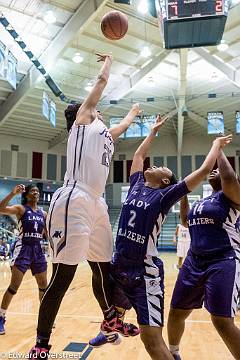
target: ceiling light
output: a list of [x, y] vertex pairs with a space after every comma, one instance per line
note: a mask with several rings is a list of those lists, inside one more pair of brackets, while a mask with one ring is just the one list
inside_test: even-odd
[[86, 91], [90, 92], [92, 90], [93, 86], [89, 85], [88, 84], [85, 88]]
[[226, 51], [228, 48], [229, 47], [225, 40], [221, 40], [221, 43], [218, 45], [217, 46], [218, 51]]
[[56, 21], [56, 17], [53, 12], [53, 11], [50, 10], [46, 12], [43, 18], [46, 23], [51, 24], [55, 23]]
[[80, 53], [77, 52], [77, 54], [76, 52], [72, 59], [73, 61], [73, 62], [77, 63], [77, 64], [82, 62], [83, 60], [83, 58]]
[[154, 87], [155, 84], [154, 79], [151, 75], [147, 80], [147, 82], [150, 87]]
[[86, 91], [90, 92], [92, 90], [93, 86], [93, 82], [91, 81], [89, 81], [86, 86], [85, 89]]
[[142, 50], [141, 51], [141, 56], [145, 57], [146, 58], [150, 56], [151, 56], [151, 52], [148, 46], [144, 46]]
[[138, 7], [137, 8], [137, 9], [140, 13], [145, 14], [148, 12], [148, 5], [147, 0], [141, 0], [139, 3]]
[[217, 73], [215, 72], [213, 72], [211, 77], [211, 81], [213, 82], [217, 82], [219, 79], [219, 77]]

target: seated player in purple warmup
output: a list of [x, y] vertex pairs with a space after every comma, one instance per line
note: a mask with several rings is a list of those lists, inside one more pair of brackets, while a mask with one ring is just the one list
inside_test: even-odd
[[5, 239], [1, 239], [3, 240], [0, 240], [0, 257], [4, 258], [3, 259], [3, 260], [7, 260], [6, 259], [8, 255], [8, 250], [7, 243]]
[[[45, 228], [46, 213], [38, 208], [39, 190], [34, 184], [26, 187], [22, 184], [16, 186], [0, 203], [0, 214], [13, 215], [17, 216], [20, 232], [18, 238], [15, 243], [11, 265], [12, 272], [10, 284], [3, 297], [0, 310], [0, 335], [5, 334], [5, 315], [8, 308], [13, 297], [17, 292], [25, 273], [30, 268], [34, 277], [35, 276], [39, 289], [39, 299], [41, 299], [47, 286], [47, 265], [45, 257], [42, 250], [40, 242], [43, 237], [43, 233]], [[23, 193], [23, 205], [18, 205], [8, 206], [9, 201], [16, 195]]]
[[184, 330], [186, 318], [190, 315], [193, 309], [201, 308], [203, 304], [211, 315], [211, 320], [217, 331], [235, 359], [240, 359], [240, 329], [235, 326], [234, 319], [236, 313], [238, 293], [240, 286], [240, 238], [236, 228], [236, 223], [240, 213], [240, 184], [237, 177], [222, 150], [217, 158], [218, 170], [213, 170], [207, 179], [214, 190], [211, 195], [196, 202], [190, 211], [186, 197], [181, 200], [181, 219], [189, 228], [191, 239], [190, 250], [177, 279], [173, 293], [168, 321], [168, 332], [170, 351], [179, 356], [179, 346]]
[[[116, 283], [121, 289], [137, 313], [137, 319], [141, 329], [140, 336], [152, 360], [173, 359], [162, 337], [163, 319], [164, 287], [163, 279], [164, 279], [163, 263], [158, 257], [157, 240], [161, 231], [161, 227], [171, 207], [185, 195], [196, 187], [207, 175], [214, 165], [220, 148], [231, 141], [231, 136], [216, 139], [202, 166], [187, 177], [182, 182], [177, 183], [174, 175], [171, 170], [165, 167], [149, 167], [143, 174], [143, 166], [146, 155], [157, 132], [165, 121], [158, 116], [150, 134], [139, 147], [135, 153], [131, 167], [130, 188], [126, 200], [123, 205], [120, 217], [116, 242], [116, 250], [113, 260], [111, 273]], [[146, 180], [144, 183], [144, 175]]]

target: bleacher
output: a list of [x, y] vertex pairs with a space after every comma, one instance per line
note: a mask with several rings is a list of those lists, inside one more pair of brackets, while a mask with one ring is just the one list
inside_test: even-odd
[[16, 228], [17, 224], [15, 219], [13, 219], [13, 217], [6, 215], [0, 215], [0, 227], [5, 229], [6, 230], [13, 232], [14, 228]]
[[[178, 217], [179, 213], [176, 213], [170, 212], [167, 217], [166, 221], [164, 222], [160, 236], [158, 242], [158, 250], [176, 251], [176, 247], [173, 243], [173, 240], [176, 228], [178, 221]], [[112, 227], [113, 235], [114, 240], [115, 240], [118, 227], [118, 223], [120, 215], [121, 208], [117, 207], [115, 208], [109, 208], [109, 214], [110, 222]]]
[[[6, 252], [6, 258], [11, 258], [12, 256], [12, 252], [14, 243], [18, 234], [18, 232], [16, 232], [17, 226], [17, 224], [15, 220], [11, 216], [1, 215], [0, 216], [0, 260], [4, 260], [4, 252]], [[45, 255], [48, 256], [48, 241], [44, 236], [41, 242], [42, 248]], [[7, 251], [4, 251], [6, 247]]]
[[120, 215], [121, 208], [119, 207], [112, 207], [108, 209], [109, 216], [110, 220], [111, 228], [112, 226], [113, 236], [114, 240], [115, 240], [118, 227], [118, 223]]
[[16, 223], [12, 217], [4, 215], [1, 215], [0, 218], [0, 260], [3, 260], [10, 257], [11, 255], [11, 248], [13, 243], [15, 239], [14, 230], [16, 227]]
[[179, 222], [179, 218], [178, 217], [179, 213], [169, 212], [165, 221], [162, 228], [160, 236], [158, 242], [158, 250], [176, 251], [176, 247], [173, 243], [173, 240], [176, 229], [177, 223]]

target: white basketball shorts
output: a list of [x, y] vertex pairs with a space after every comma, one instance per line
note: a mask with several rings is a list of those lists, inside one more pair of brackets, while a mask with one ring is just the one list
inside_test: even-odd
[[188, 251], [190, 247], [190, 241], [178, 241], [177, 244], [177, 256], [183, 258], [185, 258], [187, 255]]
[[97, 262], [107, 262], [111, 261], [113, 249], [113, 242], [111, 226], [109, 220], [108, 209], [104, 199], [92, 193], [87, 186], [77, 184], [69, 186], [64, 186], [58, 189], [54, 194], [51, 202], [47, 219], [47, 228], [51, 247], [52, 263], [61, 263], [69, 265], [75, 265], [82, 261], [87, 260]]

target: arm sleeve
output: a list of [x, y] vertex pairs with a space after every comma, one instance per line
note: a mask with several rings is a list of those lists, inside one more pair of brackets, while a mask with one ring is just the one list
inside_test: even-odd
[[164, 214], [167, 214], [171, 207], [179, 201], [182, 197], [190, 192], [188, 189], [186, 184], [185, 181], [182, 181], [174, 185], [170, 186], [166, 189], [166, 191], [161, 200], [162, 210]]

